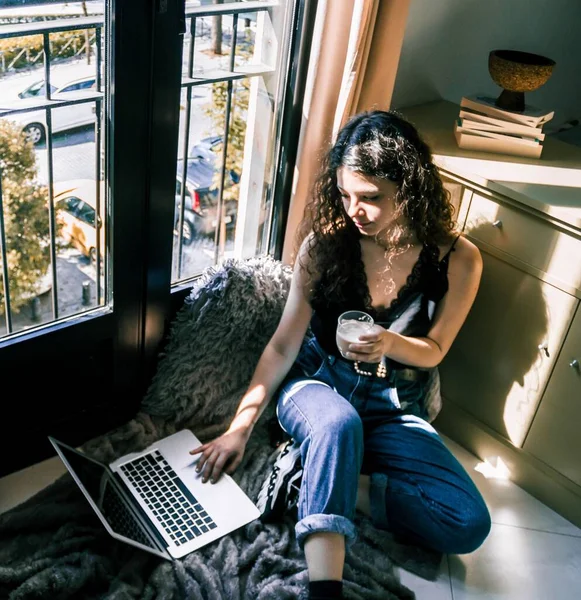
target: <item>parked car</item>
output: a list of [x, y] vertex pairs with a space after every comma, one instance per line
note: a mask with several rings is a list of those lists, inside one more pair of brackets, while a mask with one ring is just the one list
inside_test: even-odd
[[[216, 159], [216, 154], [212, 149], [217, 147], [223, 141], [220, 135], [211, 138], [207, 138], [193, 147], [187, 160], [186, 175], [185, 202], [183, 230], [183, 241], [185, 245], [189, 245], [196, 239], [203, 237], [213, 236], [217, 225], [218, 189], [215, 185], [215, 174], [219, 163]], [[179, 159], [177, 166], [175, 197], [175, 227], [178, 231], [181, 200], [183, 159]], [[224, 218], [227, 232], [231, 232], [235, 227], [238, 204], [236, 200], [225, 200], [225, 214]], [[238, 183], [240, 176], [232, 170], [225, 178], [225, 186], [229, 187]]]
[[[62, 225], [61, 234], [65, 240], [73, 245], [85, 256], [96, 262], [97, 242], [96, 229], [100, 229], [100, 247], [103, 252], [105, 240], [102, 219], [96, 215], [96, 181], [88, 179], [81, 179], [55, 184], [54, 189], [54, 203], [56, 211], [56, 217]], [[101, 199], [104, 206], [104, 185], [101, 181]]]
[[[87, 67], [83, 69], [68, 70], [64, 69], [51, 73], [50, 86], [52, 100], [68, 100], [86, 97], [93, 94], [96, 87], [96, 77], [94, 68]], [[95, 117], [93, 109], [94, 103], [86, 102], [52, 110], [52, 131], [56, 133], [91, 124], [95, 122]], [[45, 109], [22, 113], [10, 114], [6, 118], [21, 125], [26, 137], [35, 145], [40, 143], [46, 139], [47, 126]], [[35, 104], [45, 96], [46, 83], [43, 77], [39, 77], [19, 92], [15, 100], [7, 104], [3, 103], [1, 108], [7, 109], [24, 108]], [[84, 77], [78, 74], [85, 72]]]
[[215, 135], [204, 138], [192, 146], [189, 153], [189, 158], [205, 158], [209, 160], [214, 160], [221, 147], [223, 136], [219, 135]]

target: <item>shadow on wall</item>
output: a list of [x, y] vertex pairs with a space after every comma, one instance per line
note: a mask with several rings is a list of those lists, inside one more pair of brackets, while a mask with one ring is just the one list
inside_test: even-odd
[[[482, 251], [484, 265], [481, 283], [475, 302], [465, 323], [440, 368], [444, 402], [453, 402], [518, 446], [522, 446], [558, 350], [549, 343], [546, 351], [541, 349], [547, 341], [549, 317], [547, 306], [547, 294], [559, 291], [531, 275], [527, 274], [487, 253]], [[487, 222], [466, 231], [468, 237], [478, 241], [481, 231], [492, 226]]]

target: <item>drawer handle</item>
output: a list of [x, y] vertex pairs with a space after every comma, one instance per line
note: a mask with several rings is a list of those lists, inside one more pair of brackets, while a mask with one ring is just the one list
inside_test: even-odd
[[503, 225], [503, 224], [501, 220], [497, 220], [492, 223], [492, 226], [498, 229], [502, 229]]
[[570, 367], [578, 371], [580, 370], [580, 364], [578, 359], [574, 359], [569, 363], [569, 367]]
[[543, 343], [538, 346], [539, 351], [543, 352], [548, 359], [550, 356], [548, 345], [547, 343]]

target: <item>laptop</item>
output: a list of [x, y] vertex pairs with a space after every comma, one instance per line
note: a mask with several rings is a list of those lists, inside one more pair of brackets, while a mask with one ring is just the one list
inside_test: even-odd
[[216, 484], [203, 483], [195, 468], [199, 456], [191, 456], [188, 451], [202, 444], [190, 430], [182, 430], [156, 442], [141, 452], [128, 454], [107, 465], [100, 462], [49, 436], [49, 440], [110, 535], [117, 539], [169, 560], [180, 558], [258, 518], [260, 511], [230, 476], [223, 474]]

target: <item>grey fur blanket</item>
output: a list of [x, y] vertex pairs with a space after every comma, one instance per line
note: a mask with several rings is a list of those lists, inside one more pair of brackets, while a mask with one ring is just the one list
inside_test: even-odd
[[[71, 478], [67, 474], [35, 496], [0, 517], [0, 598], [13, 600], [36, 599], [187, 600], [299, 599], [307, 586], [306, 564], [294, 536], [294, 524], [290, 518], [281, 523], [265, 525], [258, 520], [176, 562], [166, 561], [109, 538]], [[208, 269], [198, 281], [172, 325], [169, 339], [139, 413], [127, 424], [85, 444], [84, 452], [106, 463], [127, 452], [142, 449], [154, 441], [186, 426], [205, 442], [225, 430], [250, 379], [261, 352], [279, 321], [290, 282], [290, 272], [277, 261], [263, 257], [244, 261], [229, 260], [219, 268]], [[428, 578], [434, 576], [440, 557], [396, 543], [389, 535], [374, 528], [363, 516], [357, 520], [360, 537], [347, 553], [344, 575], [346, 599], [414, 599], [414, 594], [400, 583], [393, 569], [394, 559]], [[269, 472], [274, 456], [267, 426], [273, 415], [273, 407], [264, 412], [248, 445], [243, 463], [234, 477], [252, 499], [256, 499], [260, 485]]]

